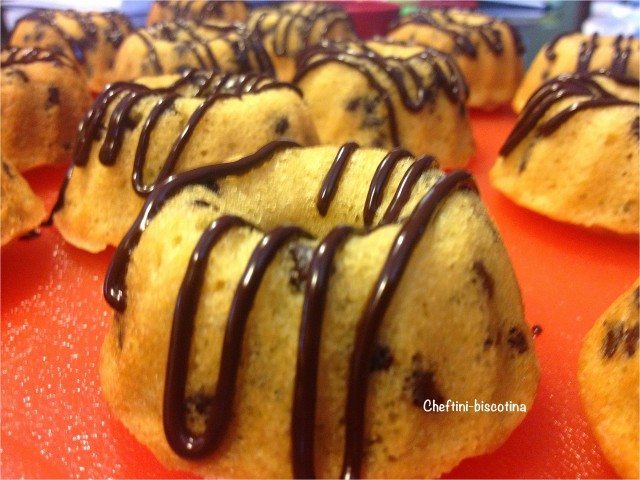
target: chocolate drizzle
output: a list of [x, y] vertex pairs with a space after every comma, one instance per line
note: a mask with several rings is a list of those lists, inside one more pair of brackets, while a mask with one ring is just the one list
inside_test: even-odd
[[[450, 56], [429, 48], [405, 59], [393, 56], [382, 56], [363, 43], [340, 43], [324, 41], [301, 52], [297, 59], [297, 71], [292, 83], [298, 84], [310, 71], [329, 63], [339, 63], [356, 70], [365, 76], [370, 86], [384, 102], [387, 112], [392, 141], [395, 146], [400, 145], [396, 113], [392, 99], [381, 77], [387, 77], [396, 89], [403, 105], [412, 112], [417, 112], [423, 109], [429, 102], [433, 102], [439, 88], [445, 92], [450, 102], [460, 105], [460, 114], [464, 113], [464, 104], [468, 95], [468, 90], [462, 75]], [[430, 83], [426, 83], [425, 75], [420, 73], [415, 67], [419, 65], [428, 65], [429, 71], [433, 73]], [[412, 86], [415, 91], [413, 96], [410, 92]]]
[[[613, 106], [637, 106], [637, 103], [625, 100], [604, 89], [593, 77], [601, 73], [599, 72], [583, 74], [561, 75], [542, 84], [529, 100], [520, 116], [516, 125], [500, 150], [500, 155], [505, 156], [512, 152], [525, 137], [535, 129], [537, 136], [549, 136], [574, 115], [583, 110]], [[541, 123], [542, 118], [553, 105], [570, 97], [581, 97], [569, 105]]]
[[[100, 29], [95, 21], [96, 17], [102, 17], [108, 22], [108, 28], [103, 33], [106, 40], [116, 49], [122, 41], [125, 32], [129, 32], [131, 28], [129, 21], [122, 15], [116, 12], [96, 13], [80, 12], [73, 10], [57, 10], [37, 9], [20, 18], [16, 24], [25, 21], [33, 21], [51, 29], [64, 41], [79, 63], [85, 64], [87, 51], [95, 49], [98, 42]], [[78, 38], [56, 21], [58, 16], [73, 20], [77, 25], [82, 33]]]
[[[240, 217], [226, 215], [215, 220], [202, 235], [194, 250], [179, 292], [175, 309], [165, 383], [163, 418], [167, 440], [176, 453], [187, 458], [200, 458], [214, 451], [224, 436], [230, 421], [245, 325], [264, 273], [277, 252], [295, 237], [309, 235], [296, 226], [279, 227], [266, 235], [253, 252], [233, 297], [224, 338], [218, 379], [204, 433], [196, 435], [186, 425], [187, 406], [185, 396], [189, 353], [194, 321], [211, 248], [232, 228], [252, 227]], [[420, 200], [407, 219], [401, 225], [359, 320], [349, 372], [347, 405], [345, 412], [346, 438], [342, 478], [356, 478], [360, 476], [363, 457], [364, 417], [368, 378], [376, 344], [377, 332], [398, 287], [413, 252], [441, 203], [454, 191], [461, 188], [477, 191], [470, 174], [463, 171], [455, 171], [439, 178], [433, 186]], [[362, 235], [368, 233], [349, 226], [338, 226], [320, 240], [311, 257], [306, 277], [293, 402], [291, 431], [293, 472], [296, 477], [314, 478], [314, 441], [316, 393], [321, 332], [328, 285], [336, 252], [350, 235]], [[126, 309], [125, 279], [129, 259], [146, 227], [166, 202], [187, 185], [201, 185], [214, 189], [219, 180], [230, 175], [240, 175], [264, 164], [277, 150], [299, 147], [290, 141], [276, 141], [265, 146], [252, 155], [235, 162], [208, 166], [175, 175], [152, 192], [133, 226], [118, 247], [106, 276], [104, 291], [107, 301], [118, 313]], [[409, 152], [397, 149], [389, 153], [378, 168], [371, 183], [365, 209], [371, 219], [380, 203], [380, 196], [393, 166]], [[339, 173], [356, 146], [348, 144], [340, 148], [331, 167], [337, 175], [327, 175], [322, 186], [332, 192], [339, 181]], [[424, 157], [416, 162], [410, 178], [399, 189], [415, 186], [414, 176], [430, 167], [431, 159]], [[395, 198], [404, 197], [396, 193]]]
[[[274, 88], [289, 88], [300, 94], [297, 88], [288, 84], [276, 81], [264, 75], [251, 74], [239, 75], [226, 74], [222, 75], [215, 75], [211, 72], [189, 70], [171, 85], [165, 88], [152, 89], [140, 84], [125, 82], [119, 82], [109, 85], [98, 97], [80, 124], [74, 156], [74, 164], [78, 166], [86, 166], [93, 143], [97, 139], [110, 106], [117, 102], [111, 113], [108, 121], [104, 140], [99, 153], [100, 162], [106, 166], [114, 164], [122, 145], [123, 139], [129, 125], [129, 113], [144, 98], [153, 97], [160, 98], [150, 112], [141, 131], [136, 149], [132, 179], [135, 191], [141, 195], [146, 195], [161, 181], [170, 175], [178, 161], [182, 152], [202, 117], [215, 103], [226, 98], [239, 97], [247, 93], [257, 93]], [[142, 173], [151, 135], [159, 119], [176, 101], [183, 90], [194, 98], [206, 95], [202, 102], [191, 115], [173, 145], [153, 185], [143, 184]]]
[[[240, 73], [253, 71], [273, 75], [273, 66], [260, 40], [254, 35], [249, 34], [240, 24], [223, 25], [207, 24], [200, 25], [186, 20], [179, 19], [171, 22], [160, 22], [134, 32], [143, 44], [146, 50], [146, 56], [155, 74], [169, 73], [162, 64], [155, 46], [155, 42], [160, 41], [173, 43], [178, 52], [191, 53], [191, 59], [184, 58], [184, 64], [195, 68], [212, 70], [218, 73], [224, 71], [234, 70]], [[215, 55], [215, 45], [224, 43], [234, 52], [233, 59], [234, 65], [221, 65], [220, 59]]]
[[326, 216], [329, 207], [335, 194], [339, 182], [348, 161], [353, 153], [359, 148], [357, 143], [351, 142], [342, 146], [339, 150], [329, 170], [326, 175], [316, 201], [317, 209], [321, 216]]
[[[501, 20], [488, 17], [486, 22], [478, 24], [472, 24], [458, 20], [452, 16], [452, 12], [460, 12], [453, 9], [431, 9], [427, 8], [401, 18], [396, 24], [392, 26], [391, 31], [408, 24], [426, 25], [450, 37], [454, 44], [454, 52], [458, 54], [473, 58], [477, 57], [477, 46], [473, 35], [477, 35], [492, 53], [497, 56], [502, 54], [504, 50], [504, 43], [500, 26], [505, 24], [508, 28], [517, 54], [521, 56], [524, 52], [524, 45], [518, 32], [514, 27]], [[464, 11], [468, 15], [480, 16], [478, 14]]]
[[161, 8], [170, 10], [174, 19], [191, 19], [198, 22], [202, 22], [211, 19], [224, 19], [224, 4], [241, 3], [232, 1], [218, 0], [208, 0], [203, 2], [201, 8], [197, 9], [195, 1], [156, 1], [155, 4]]
[[1, 68], [10, 67], [16, 65], [23, 65], [41, 62], [49, 62], [59, 67], [63, 66], [75, 69], [78, 68], [77, 64], [72, 60], [60, 52], [38, 48], [12, 47], [2, 51]]
[[[350, 18], [344, 10], [335, 6], [310, 2], [304, 5], [283, 5], [279, 10], [269, 9], [255, 10], [248, 22], [253, 33], [264, 41], [270, 42], [271, 48], [275, 55], [291, 57], [300, 51], [324, 39], [328, 39], [331, 31], [336, 25], [341, 24], [345, 25], [348, 32], [343, 39], [355, 38]], [[277, 20], [269, 24], [272, 15], [277, 15]], [[323, 27], [318, 31], [318, 25]]]

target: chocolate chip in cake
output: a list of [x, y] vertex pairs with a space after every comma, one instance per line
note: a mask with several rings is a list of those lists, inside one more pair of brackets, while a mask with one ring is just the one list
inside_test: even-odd
[[282, 135], [283, 134], [288, 130], [289, 126], [289, 122], [287, 118], [283, 116], [279, 118], [276, 124], [275, 130], [278, 135]]
[[197, 207], [203, 207], [208, 208], [206, 207], [211, 207], [211, 203], [208, 202], [208, 201], [200, 199], [197, 199], [193, 201], [192, 204], [193, 205]]
[[2, 161], [2, 167], [4, 174], [6, 174], [10, 179], [14, 179], [15, 177], [9, 166], [6, 162]]
[[352, 112], [357, 110], [359, 106], [362, 99], [359, 97], [357, 97], [350, 100], [345, 107], [346, 111]]
[[617, 322], [612, 324], [605, 324], [606, 334], [603, 340], [602, 349], [602, 354], [604, 358], [608, 359], [613, 357], [623, 339], [625, 334], [623, 326], [621, 323]]
[[483, 347], [486, 351], [487, 350], [493, 345], [493, 341], [492, 338], [489, 337], [485, 339], [483, 343]]
[[489, 299], [493, 298], [494, 290], [494, 280], [487, 270], [484, 263], [480, 260], [474, 262], [472, 267], [473, 271], [481, 281], [483, 289], [485, 290]]
[[626, 330], [625, 335], [625, 350], [628, 357], [632, 357], [638, 349], [639, 337], [639, 323], [637, 322], [634, 326]]
[[52, 86], [48, 87], [48, 96], [47, 101], [45, 107], [45, 109], [49, 109], [59, 104], [60, 100], [59, 95], [59, 89], [56, 87]]
[[520, 354], [524, 353], [528, 350], [528, 346], [526, 338], [523, 332], [516, 327], [512, 327], [508, 333], [507, 342], [509, 346], [515, 350]]
[[636, 116], [631, 125], [631, 130], [632, 134], [636, 137], [636, 140], [640, 139], [640, 117]]
[[411, 395], [412, 403], [417, 407], [422, 408], [426, 400], [430, 400], [435, 404], [441, 404], [445, 403], [445, 398], [439, 390], [436, 383], [434, 371], [428, 370], [414, 370], [411, 375], [410, 379], [411, 389]]
[[308, 278], [309, 268], [313, 253], [313, 248], [303, 244], [295, 243], [289, 246], [288, 252], [294, 262], [294, 268], [290, 271], [289, 282], [295, 291], [301, 292]]
[[394, 360], [393, 354], [390, 349], [387, 345], [378, 344], [375, 348], [371, 359], [369, 372], [381, 371], [385, 371], [389, 369]]

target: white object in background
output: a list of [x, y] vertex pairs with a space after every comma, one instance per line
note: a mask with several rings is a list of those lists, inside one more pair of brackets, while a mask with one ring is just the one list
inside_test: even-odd
[[606, 1], [594, 1], [591, 5], [590, 17], [582, 24], [582, 32], [589, 35], [597, 32], [604, 35], [616, 35], [621, 34], [634, 36], [638, 37], [640, 33], [640, 4], [636, 1], [627, 3]]

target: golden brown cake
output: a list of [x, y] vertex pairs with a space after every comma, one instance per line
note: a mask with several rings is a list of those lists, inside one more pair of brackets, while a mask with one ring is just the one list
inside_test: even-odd
[[38, 227], [45, 217], [44, 205], [40, 198], [35, 195], [27, 182], [14, 167], [2, 159], [2, 169], [0, 173], [1, 223], [0, 227], [1, 233], [1, 242], [3, 246], [12, 240]]
[[596, 322], [585, 338], [580, 356], [579, 371], [580, 392], [583, 405], [590, 425], [604, 454], [621, 478], [639, 478], [639, 379], [638, 354], [639, 332], [638, 281], [618, 299]]
[[562, 74], [583, 73], [601, 71], [614, 76], [619, 79], [626, 77], [626, 83], [638, 85], [639, 81], [638, 76], [640, 72], [640, 43], [637, 38], [632, 37], [616, 36], [601, 36], [596, 33], [587, 35], [576, 32], [563, 34], [554, 38], [539, 51], [519, 87], [513, 100], [513, 108], [519, 113], [533, 93], [544, 81]]
[[638, 235], [639, 193], [638, 164], [639, 113], [638, 88], [618, 84], [617, 88], [624, 92], [624, 96], [615, 95], [609, 86], [618, 82], [609, 76], [596, 74], [575, 74], [546, 81], [530, 99], [520, 116], [516, 125], [500, 151], [500, 155], [490, 173], [492, 184], [505, 195], [520, 205], [557, 220], [625, 235]]
[[506, 22], [481, 13], [451, 8], [444, 10], [424, 9], [402, 18], [391, 30], [388, 35], [389, 39], [412, 42], [437, 49], [453, 55], [465, 77], [470, 91], [467, 106], [487, 109], [492, 109], [511, 101], [524, 72], [522, 58], [524, 47], [516, 29]]
[[109, 72], [112, 67], [116, 52], [124, 38], [131, 30], [131, 25], [124, 15], [114, 12], [99, 13], [95, 12], [80, 12], [72, 10], [36, 10], [18, 20], [10, 38], [10, 45], [21, 47], [38, 47], [50, 49], [76, 59], [83, 69], [89, 81], [90, 88], [94, 91], [100, 91], [109, 80]]
[[295, 57], [300, 51], [325, 39], [338, 40], [353, 40], [357, 38], [354, 32], [350, 19], [344, 10], [334, 5], [311, 2], [293, 2], [283, 4], [276, 8], [263, 8], [252, 11], [247, 21], [248, 29], [255, 35], [262, 39], [267, 52], [271, 58], [278, 78], [285, 81], [290, 81], [295, 73]]
[[152, 5], [147, 18], [147, 26], [160, 22], [173, 21], [179, 19], [193, 20], [199, 22], [205, 22], [209, 20], [232, 22], [241, 22], [246, 21], [248, 10], [244, 2], [240, 1], [204, 0], [179, 0], [168, 1], [155, 1]]
[[0, 91], [1, 123], [1, 147], [2, 157], [20, 170], [24, 170], [45, 164], [64, 162], [70, 159], [78, 123], [91, 103], [91, 98], [85, 75], [75, 61], [61, 54], [37, 48], [20, 48], [14, 47], [1, 51], [1, 87]]
[[[436, 477], [466, 458], [496, 449], [522, 419], [534, 399], [539, 373], [528, 328], [524, 322], [519, 291], [506, 251], [478, 196], [469, 173], [458, 171], [444, 175], [427, 156], [414, 160], [403, 152], [356, 148], [355, 144], [299, 148], [293, 142], [273, 142], [241, 160], [180, 173], [154, 191], [114, 256], [105, 283], [105, 293], [116, 314], [101, 350], [101, 385], [112, 411], [166, 466], [210, 477], [333, 478]], [[501, 413], [451, 410], [473, 400], [503, 407]]]
[[115, 61], [112, 80], [130, 80], [144, 76], [178, 73], [191, 68], [224, 72], [240, 73], [255, 72], [269, 74], [273, 72], [272, 64], [261, 42], [253, 36], [249, 36], [240, 25], [234, 25], [214, 23], [200, 24], [183, 20], [171, 22], [158, 23], [136, 31], [123, 42]]
[[304, 93], [305, 102], [309, 104], [322, 144], [335, 144], [353, 140], [364, 146], [387, 148], [401, 146], [418, 155], [429, 153], [437, 157], [443, 167], [459, 167], [465, 165], [475, 150], [469, 118], [464, 104], [467, 96], [467, 89], [461, 74], [450, 56], [429, 48], [397, 44], [381, 41], [372, 41], [365, 43], [349, 43], [323, 42], [304, 51], [298, 58], [298, 69], [294, 81]]
[[86, 116], [79, 131], [73, 167], [54, 216], [55, 224], [67, 241], [78, 247], [94, 252], [119, 243], [143, 204], [145, 196], [172, 174], [204, 165], [223, 162], [252, 151], [265, 143], [282, 138], [293, 139], [308, 146], [318, 142], [311, 117], [296, 88], [264, 76], [254, 75], [230, 75], [216, 76], [209, 72], [190, 71], [184, 75], [154, 77], [134, 83], [116, 83], [102, 93]]

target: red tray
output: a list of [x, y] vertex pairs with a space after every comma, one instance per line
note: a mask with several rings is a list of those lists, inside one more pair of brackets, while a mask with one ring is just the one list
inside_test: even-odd
[[[54, 228], [44, 228], [40, 236], [32, 240], [14, 242], [2, 249], [2, 300], [1, 429], [2, 460], [1, 477], [60, 478], [161, 478], [190, 477], [186, 473], [169, 471], [162, 467], [148, 450], [133, 439], [109, 411], [101, 395], [97, 366], [99, 350], [111, 313], [101, 295], [101, 284], [112, 250], [95, 256], [66, 245]], [[500, 230], [512, 260], [522, 291], [529, 325], [540, 324], [544, 331], [535, 341], [542, 371], [538, 394], [531, 412], [501, 448], [491, 454], [466, 460], [446, 477], [514, 478], [518, 477], [603, 478], [616, 476], [603, 457], [587, 425], [579, 401], [576, 375], [578, 354], [583, 336], [606, 307], [638, 277], [638, 242], [599, 235], [583, 229], [557, 223], [514, 205], [490, 187], [486, 175], [516, 117], [507, 110], [488, 114], [473, 111], [472, 120], [479, 151], [469, 167], [478, 180], [482, 196]], [[64, 169], [44, 168], [27, 175], [35, 189], [51, 207]]]

